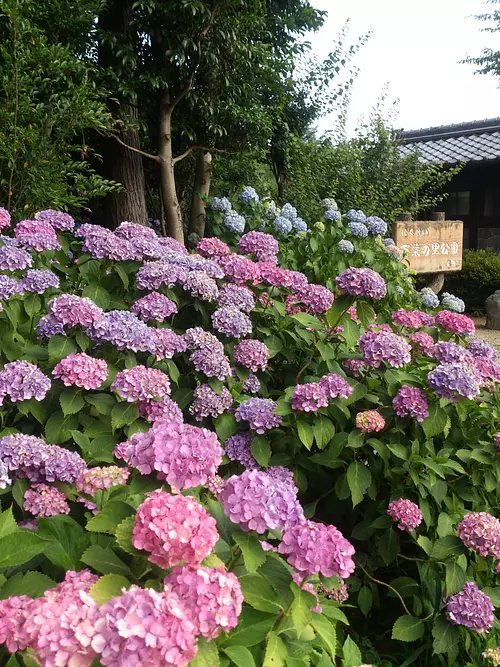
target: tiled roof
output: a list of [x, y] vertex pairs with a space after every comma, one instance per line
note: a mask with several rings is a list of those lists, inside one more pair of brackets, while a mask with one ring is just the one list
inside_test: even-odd
[[476, 162], [500, 159], [500, 117], [481, 121], [406, 131], [401, 132], [399, 136], [403, 141], [400, 150], [403, 155], [409, 154], [418, 150], [423, 161], [428, 162], [442, 162], [450, 164], [461, 162]]

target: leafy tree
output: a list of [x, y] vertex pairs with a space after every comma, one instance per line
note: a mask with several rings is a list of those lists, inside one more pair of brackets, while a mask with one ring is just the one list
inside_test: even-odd
[[94, 130], [103, 131], [110, 127], [111, 119], [103, 101], [102, 94], [90, 83], [88, 66], [72, 54], [68, 46], [51, 42], [43, 30], [32, 20], [38, 8], [38, 3], [29, 1], [4, 0], [0, 20], [0, 59], [3, 65], [0, 75], [0, 87], [3, 99], [0, 112], [0, 198], [12, 213], [27, 215], [44, 206], [63, 208], [81, 206], [93, 198], [103, 196], [117, 189], [118, 185], [98, 175], [92, 166], [90, 157], [97, 157], [87, 143], [88, 133]]
[[[478, 73], [485, 74], [492, 74], [496, 76], [500, 76], [500, 50], [496, 50], [491, 48], [485, 48], [482, 52], [480, 56], [466, 58], [463, 62], [476, 65]], [[478, 20], [486, 24], [484, 31], [494, 33], [500, 32], [500, 9], [493, 9], [493, 12], [483, 13], [476, 16]], [[500, 0], [486, 0], [487, 4], [495, 5], [500, 3]]]

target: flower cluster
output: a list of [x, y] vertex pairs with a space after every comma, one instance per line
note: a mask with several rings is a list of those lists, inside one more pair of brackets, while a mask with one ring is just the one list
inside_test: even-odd
[[337, 247], [338, 251], [345, 254], [353, 254], [354, 252], [354, 246], [351, 241], [344, 239], [343, 239], [338, 242]]
[[441, 305], [444, 308], [454, 312], [461, 313], [465, 312], [465, 304], [463, 300], [447, 292], [443, 292], [442, 296]]
[[457, 527], [457, 534], [465, 546], [472, 549], [484, 557], [491, 557], [495, 559], [500, 559], [500, 521], [493, 516], [485, 512], [476, 512], [466, 515]]
[[119, 372], [116, 376], [111, 386], [112, 390], [117, 392], [121, 398], [129, 402], [139, 401], [156, 398], [163, 398], [169, 395], [171, 387], [169, 377], [163, 372], [158, 369], [138, 365], [131, 368]]
[[163, 323], [164, 319], [177, 312], [177, 306], [172, 300], [160, 293], [156, 292], [151, 293], [137, 300], [131, 307], [131, 312], [136, 315], [145, 322], [153, 320]]
[[294, 389], [291, 398], [291, 406], [293, 410], [309, 412], [315, 412], [319, 409], [328, 406], [329, 396], [319, 382], [317, 383], [298, 384]]
[[20, 290], [24, 292], [31, 292], [41, 294], [50, 288], [58, 288], [60, 283], [58, 277], [52, 272], [48, 270], [43, 270], [29, 269], [22, 278], [19, 283]]
[[108, 375], [108, 367], [106, 361], [99, 359], [95, 359], [84, 353], [78, 353], [69, 355], [55, 366], [53, 373], [54, 377], [60, 379], [65, 386], [76, 386], [90, 390], [99, 388], [106, 380]]
[[241, 311], [248, 313], [254, 309], [255, 305], [255, 299], [252, 293], [248, 288], [232, 283], [228, 283], [221, 288], [218, 295], [217, 302], [220, 307], [232, 307], [237, 308]]
[[23, 360], [5, 364], [4, 368], [0, 372], [0, 406], [8, 395], [13, 402], [25, 401], [33, 398], [38, 401], [42, 401], [45, 397], [51, 386], [51, 382], [35, 365]]
[[121, 486], [125, 485], [130, 474], [127, 469], [116, 466], [108, 466], [104, 467], [96, 467], [89, 469], [83, 471], [76, 481], [76, 487], [78, 491], [83, 492], [89, 495], [95, 495], [96, 491], [108, 489], [117, 486]]
[[244, 340], [236, 345], [233, 350], [234, 361], [239, 364], [249, 369], [254, 372], [260, 370], [264, 371], [267, 366], [269, 358], [269, 351], [265, 344], [257, 340]]
[[475, 326], [473, 320], [466, 316], [449, 310], [442, 310], [436, 314], [435, 319], [436, 324], [440, 325], [444, 329], [458, 335], [471, 335], [475, 333]]
[[251, 451], [252, 436], [248, 433], [237, 433], [227, 439], [224, 444], [224, 449], [227, 456], [231, 461], [236, 461], [246, 468], [251, 469], [258, 467], [258, 465]]
[[398, 368], [403, 366], [411, 361], [411, 345], [401, 336], [383, 331], [378, 332], [366, 331], [359, 339], [358, 345], [361, 352], [366, 363], [376, 368], [380, 367], [381, 363], [384, 362], [393, 367]]
[[201, 421], [207, 417], [211, 417], [215, 418], [230, 409], [233, 403], [233, 398], [227, 387], [222, 387], [219, 393], [215, 392], [209, 385], [204, 384], [195, 388], [193, 396], [194, 400], [189, 409], [190, 413], [194, 416], [197, 421]]
[[392, 404], [394, 410], [397, 415], [401, 417], [411, 417], [420, 423], [429, 415], [427, 399], [425, 393], [419, 388], [406, 385], [402, 385], [393, 399]]
[[246, 186], [243, 190], [240, 195], [240, 199], [244, 204], [248, 205], [253, 202], [253, 203], [258, 204], [260, 200], [259, 196], [254, 188], [250, 186]]
[[473, 364], [473, 358], [470, 352], [465, 348], [450, 341], [442, 341], [435, 344], [429, 352], [441, 364], [459, 363], [466, 364]]
[[234, 233], [239, 235], [243, 234], [246, 225], [246, 221], [244, 217], [235, 211], [231, 210], [226, 212], [223, 219], [225, 225], [228, 230]]
[[55, 229], [62, 231], [70, 231], [74, 229], [75, 223], [71, 215], [61, 211], [49, 209], [35, 213], [35, 220], [39, 220], [47, 222]]
[[426, 287], [421, 290], [420, 294], [423, 305], [428, 308], [435, 308], [439, 306], [439, 299], [435, 292], [429, 287]]
[[385, 420], [381, 414], [376, 410], [369, 410], [357, 413], [355, 421], [356, 427], [365, 433], [369, 433], [382, 431], [385, 426]]
[[490, 598], [485, 594], [481, 592], [475, 583], [471, 582], [465, 582], [462, 591], [448, 598], [446, 602], [446, 617], [452, 624], [464, 626], [478, 633], [488, 632], [493, 624], [495, 619], [493, 614], [494, 608]]
[[270, 399], [250, 398], [241, 403], [235, 412], [235, 417], [238, 422], [244, 420], [248, 422], [250, 429], [254, 430], [257, 434], [262, 434], [266, 431], [277, 427], [281, 424], [282, 418], [276, 414], [276, 403]]
[[434, 390], [439, 397], [453, 401], [457, 401], [461, 398], [472, 400], [480, 393], [480, 381], [478, 377], [469, 366], [458, 363], [452, 363], [450, 364], [443, 364], [438, 366], [428, 374], [427, 378], [429, 386]]
[[386, 296], [387, 290], [384, 279], [376, 272], [367, 268], [358, 268], [352, 267], [342, 272], [336, 279], [337, 285], [341, 292], [357, 296], [364, 296], [378, 300], [382, 299]]
[[407, 499], [402, 498], [391, 502], [390, 502], [386, 513], [397, 523], [399, 529], [403, 531], [405, 530], [412, 531], [419, 526], [423, 518], [422, 512], [416, 504]]
[[212, 326], [218, 331], [229, 337], [238, 338], [245, 336], [252, 333], [252, 323], [249, 317], [239, 309], [233, 306], [225, 306], [216, 310], [212, 315]]
[[24, 499], [24, 510], [38, 517], [46, 517], [55, 516], [61, 514], [67, 514], [71, 511], [64, 494], [56, 488], [43, 484], [37, 484], [25, 492]]
[[255, 256], [258, 261], [275, 261], [279, 248], [278, 243], [272, 235], [256, 231], [252, 231], [245, 234], [239, 239], [238, 246], [239, 250], [244, 254]]

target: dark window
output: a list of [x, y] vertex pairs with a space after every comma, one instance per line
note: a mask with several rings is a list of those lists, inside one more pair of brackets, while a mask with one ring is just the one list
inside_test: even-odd
[[500, 188], [492, 186], [486, 189], [485, 193], [484, 208], [484, 215], [488, 217], [500, 215]]
[[454, 216], [460, 216], [469, 215], [470, 211], [470, 191], [451, 192], [446, 200], [446, 210], [447, 216], [450, 220]]

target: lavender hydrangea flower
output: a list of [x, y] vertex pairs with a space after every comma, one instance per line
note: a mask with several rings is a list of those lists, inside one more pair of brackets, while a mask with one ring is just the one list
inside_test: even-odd
[[470, 352], [465, 348], [457, 344], [450, 341], [441, 341], [434, 345], [430, 352], [437, 360], [441, 364], [458, 363], [469, 364], [473, 364], [473, 358]]
[[495, 619], [493, 612], [494, 607], [489, 597], [480, 591], [476, 584], [472, 582], [465, 582], [462, 591], [448, 598], [446, 602], [446, 616], [449, 622], [455, 625], [462, 625], [478, 633], [488, 633], [493, 624]]
[[324, 213], [324, 217], [328, 220], [332, 221], [333, 222], [340, 222], [342, 217], [341, 213], [338, 209], [334, 208], [328, 208]]
[[347, 225], [350, 232], [355, 236], [362, 238], [368, 237], [368, 229], [365, 224], [361, 222], [351, 221]]
[[246, 394], [255, 394], [259, 392], [261, 388], [261, 383], [258, 377], [252, 373], [250, 373], [247, 379], [244, 380], [242, 387], [242, 392]]
[[171, 287], [176, 283], [186, 278], [187, 272], [183, 266], [162, 260], [160, 261], [145, 263], [138, 271], [136, 275], [136, 284], [139, 289], [144, 290], [157, 290], [162, 286]]
[[86, 329], [95, 324], [103, 318], [103, 311], [91, 299], [70, 294], [64, 294], [51, 300], [48, 305], [49, 309], [48, 316], [62, 325], [71, 328], [78, 326]]
[[371, 234], [376, 235], [383, 235], [387, 233], [388, 228], [387, 224], [384, 220], [379, 217], [375, 216], [370, 216], [365, 219], [364, 223], [368, 229]]
[[480, 381], [471, 367], [458, 363], [451, 364], [443, 364], [438, 366], [428, 374], [427, 378], [429, 386], [434, 390], [439, 397], [446, 398], [451, 401], [457, 401], [461, 398], [465, 398], [471, 400], [480, 394]]
[[204, 373], [208, 377], [214, 377], [222, 381], [231, 375], [231, 368], [229, 360], [221, 349], [212, 349], [204, 347], [197, 349], [190, 355], [189, 359], [193, 364], [196, 371]]
[[343, 398], [348, 398], [353, 391], [353, 387], [341, 376], [335, 373], [331, 373], [321, 378], [319, 383], [322, 388], [330, 399]]
[[254, 188], [250, 186], [246, 186], [243, 190], [240, 195], [240, 199], [246, 206], [253, 202], [256, 204], [258, 204], [260, 200], [259, 196]]
[[477, 338], [469, 338], [467, 342], [469, 352], [471, 353], [473, 357], [485, 357], [492, 361], [492, 362], [496, 362], [498, 358], [498, 353], [497, 349], [485, 341]]
[[334, 294], [324, 286], [320, 285], [309, 284], [309, 285], [296, 291], [296, 297], [301, 303], [305, 305], [307, 310], [313, 314], [324, 313], [332, 306], [334, 299]]
[[222, 387], [219, 393], [215, 392], [209, 385], [203, 384], [196, 388], [193, 395], [194, 401], [188, 411], [194, 416], [197, 421], [201, 421], [207, 417], [211, 417], [215, 418], [222, 414], [226, 411], [230, 409], [233, 403], [233, 398], [227, 387]]
[[220, 307], [235, 307], [244, 312], [249, 313], [255, 308], [255, 299], [252, 292], [248, 288], [232, 283], [226, 283], [219, 291], [217, 302]]
[[395, 243], [393, 239], [391, 238], [386, 238], [382, 240], [385, 247], [390, 247], [395, 246]]
[[184, 289], [189, 292], [192, 296], [197, 297], [205, 301], [214, 301], [217, 299], [219, 292], [216, 282], [203, 271], [190, 271], [184, 280], [180, 281]]
[[24, 510], [40, 518], [55, 516], [61, 514], [69, 514], [70, 508], [64, 494], [56, 488], [45, 484], [37, 484], [25, 492], [24, 499]]
[[227, 480], [219, 499], [223, 504], [225, 513], [233, 523], [239, 524], [241, 529], [246, 531], [253, 530], [259, 533], [263, 533], [270, 529], [282, 529], [288, 526], [292, 526], [303, 520], [303, 511], [297, 498], [297, 488], [286, 481], [260, 470], [247, 470], [240, 475], [234, 475]]
[[465, 516], [457, 527], [457, 535], [466, 547], [471, 548], [483, 557], [490, 557], [496, 559], [500, 559], [500, 522], [497, 518], [486, 512], [474, 512]]
[[403, 366], [411, 361], [411, 345], [401, 336], [383, 331], [378, 332], [368, 331], [361, 336], [358, 342], [360, 350], [366, 363], [376, 368], [380, 367], [382, 361], [393, 367], [398, 368]]
[[225, 227], [230, 231], [240, 235], [244, 232], [246, 224], [245, 217], [232, 210], [225, 214], [223, 219]]
[[71, 215], [61, 211], [49, 209], [35, 213], [34, 220], [42, 220], [49, 223], [53, 228], [62, 231], [70, 231], [74, 229], [75, 223]]
[[354, 245], [349, 241], [345, 239], [342, 239], [342, 240], [338, 242], [337, 247], [338, 251], [343, 253], [346, 254], [353, 254], [354, 252]]
[[86, 330], [87, 335], [93, 340], [100, 344], [108, 342], [119, 350], [131, 350], [135, 352], [149, 352], [154, 355], [157, 350], [157, 344], [154, 335], [155, 329], [149, 327], [132, 313], [128, 311], [115, 310], [108, 312], [93, 325]]
[[362, 268], [350, 267], [336, 277], [337, 286], [341, 292], [358, 296], [365, 296], [379, 300], [386, 296], [387, 290], [384, 279], [376, 272], [367, 268]]
[[423, 305], [428, 308], [435, 308], [439, 306], [439, 299], [435, 293], [431, 288], [423, 288], [420, 293]]
[[111, 386], [111, 390], [117, 392], [121, 398], [128, 402], [134, 402], [136, 401], [167, 397], [170, 393], [171, 387], [169, 377], [161, 370], [140, 365], [137, 365], [131, 368], [121, 371], [116, 375]]
[[10, 243], [6, 244], [4, 243], [0, 248], [0, 271], [12, 271], [23, 270], [31, 267], [33, 261], [31, 255], [25, 250]]
[[138, 316], [145, 322], [152, 320], [163, 322], [165, 318], [173, 314], [177, 313], [177, 306], [173, 301], [162, 294], [157, 292], [151, 292], [151, 293], [137, 300], [131, 307], [131, 312]]
[[257, 340], [244, 340], [233, 348], [233, 354], [235, 362], [255, 372], [259, 370], [259, 369], [263, 371], [267, 368], [269, 357], [269, 351], [265, 344]]
[[250, 429], [255, 431], [259, 434], [263, 434], [267, 430], [278, 427], [282, 421], [282, 416], [275, 414], [276, 404], [272, 399], [250, 398], [240, 404], [235, 413], [235, 417], [237, 421], [246, 420], [249, 424]]
[[4, 275], [0, 275], [0, 299], [8, 299], [16, 294], [21, 294], [23, 290], [20, 283], [14, 278], [9, 277]]
[[220, 211], [224, 213], [228, 213], [232, 209], [231, 202], [225, 197], [220, 198], [215, 196], [212, 200], [211, 205], [212, 210], [216, 211]]
[[22, 247], [27, 250], [33, 250], [38, 252], [51, 251], [56, 251], [61, 249], [61, 246], [57, 238], [52, 236], [52, 235], [36, 233], [31, 235], [22, 235], [18, 239]]
[[411, 417], [416, 419], [416, 421], [421, 422], [429, 415], [427, 399], [425, 394], [420, 388], [403, 385], [398, 391], [392, 402], [393, 408], [396, 414], [401, 417]]
[[351, 210], [347, 211], [346, 216], [349, 222], [365, 223], [366, 219], [366, 216], [363, 211], [354, 209], [349, 209]]
[[38, 401], [43, 400], [50, 389], [51, 385], [50, 379], [34, 365], [23, 360], [6, 363], [0, 373], [0, 406], [7, 395], [14, 402], [24, 401], [33, 398]]
[[308, 383], [297, 385], [294, 389], [291, 398], [291, 406], [293, 410], [309, 412], [315, 412], [321, 408], [329, 406], [328, 405], [329, 398], [325, 390], [320, 383]]
[[297, 232], [307, 232], [308, 230], [308, 225], [302, 218], [298, 217], [294, 219], [293, 218], [292, 223], [293, 229]]
[[334, 208], [332, 209], [337, 209], [338, 207], [336, 200], [332, 198], [326, 198], [322, 199], [321, 204], [325, 209]]
[[29, 269], [20, 281], [20, 287], [23, 292], [32, 292], [40, 294], [44, 293], [48, 288], [58, 288], [60, 283], [58, 278], [54, 273], [48, 270], [35, 270]]
[[292, 222], [285, 216], [281, 215], [276, 217], [273, 222], [273, 225], [277, 232], [284, 235], [290, 233], [292, 230]]
[[236, 461], [249, 470], [254, 469], [259, 467], [251, 451], [251, 444], [253, 439], [251, 433], [236, 433], [236, 434], [227, 439], [224, 444], [224, 449], [227, 456], [231, 461]]
[[260, 261], [275, 261], [279, 248], [278, 242], [276, 240], [272, 235], [256, 231], [252, 231], [243, 235], [238, 242], [238, 248], [241, 253], [255, 256]]
[[239, 338], [247, 335], [252, 332], [252, 324], [250, 319], [247, 315], [243, 313], [237, 308], [231, 306], [228, 306], [217, 309], [212, 315], [212, 326], [218, 331], [229, 337]]
[[289, 203], [285, 203], [281, 209], [280, 214], [282, 217], [286, 218], [291, 221], [297, 218], [297, 211], [295, 207], [294, 207]]

